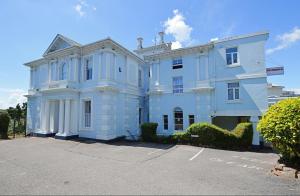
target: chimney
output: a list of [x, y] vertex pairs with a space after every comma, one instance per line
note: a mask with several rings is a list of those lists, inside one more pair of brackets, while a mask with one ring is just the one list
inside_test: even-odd
[[137, 40], [137, 48], [138, 50], [143, 48], [142, 43], [143, 45], [143, 38], [142, 37], [138, 37]]
[[159, 44], [163, 44], [164, 42], [164, 32], [162, 31], [158, 33], [160, 37], [160, 41]]

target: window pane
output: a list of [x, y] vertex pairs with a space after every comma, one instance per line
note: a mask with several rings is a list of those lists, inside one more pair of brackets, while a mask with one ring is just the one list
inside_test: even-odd
[[175, 128], [174, 126], [175, 130], [183, 130], [183, 112], [181, 111], [175, 111], [174, 114], [174, 118]]
[[163, 115], [163, 116], [164, 130], [168, 130], [168, 115]]
[[228, 100], [233, 100], [233, 89], [228, 89]]
[[179, 93], [183, 92], [183, 84], [182, 77], [174, 77], [173, 80], [173, 93]]
[[226, 49], [226, 53], [230, 53], [237, 52], [237, 47], [232, 47], [234, 48], [228, 48]]
[[235, 90], [235, 99], [239, 99], [239, 89], [237, 87]]
[[194, 115], [189, 115], [189, 125], [195, 124], [194, 123]]
[[237, 63], [237, 57], [238, 59], [237, 54], [237, 53], [233, 53], [233, 63]]
[[226, 58], [227, 64], [228, 65], [232, 64], [231, 54], [226, 54]]
[[235, 83], [228, 83], [228, 88], [238, 88], [239, 87], [239, 83], [237, 82], [233, 82]]

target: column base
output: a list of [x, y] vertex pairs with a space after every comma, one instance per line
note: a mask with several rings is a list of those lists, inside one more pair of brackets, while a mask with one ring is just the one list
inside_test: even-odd
[[54, 137], [55, 139], [68, 140], [78, 138], [78, 134], [76, 135], [67, 135], [63, 133], [57, 133]]
[[31, 136], [40, 137], [51, 137], [55, 136], [56, 133], [47, 132], [43, 131], [39, 131], [37, 132], [33, 132], [30, 134]]

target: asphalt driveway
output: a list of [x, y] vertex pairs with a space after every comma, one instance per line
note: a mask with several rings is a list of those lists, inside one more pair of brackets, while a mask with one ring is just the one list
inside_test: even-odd
[[66, 141], [49, 138], [38, 138], [32, 137], [20, 139], [0, 141], [0, 194], [181, 194], [273, 194], [300, 194], [300, 180], [289, 179], [281, 177], [277, 177], [270, 174], [270, 170], [278, 158], [278, 155], [271, 153], [239, 152], [180, 145], [163, 145], [143, 143], [119, 142], [106, 144], [90, 141]]

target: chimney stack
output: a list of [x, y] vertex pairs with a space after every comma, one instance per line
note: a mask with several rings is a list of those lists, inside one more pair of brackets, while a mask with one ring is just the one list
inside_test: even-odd
[[159, 31], [160, 40], [159, 44], [164, 44], [164, 32], [162, 30], [160, 33]]
[[143, 45], [143, 38], [142, 37], [138, 37], [137, 40], [137, 48], [138, 50], [143, 48], [142, 43]]

